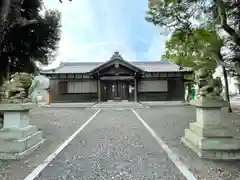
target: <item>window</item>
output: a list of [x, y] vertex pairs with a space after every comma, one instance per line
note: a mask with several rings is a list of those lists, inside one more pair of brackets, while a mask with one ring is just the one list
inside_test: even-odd
[[81, 82], [68, 82], [67, 85], [67, 93], [81, 93]]
[[63, 94], [67, 93], [67, 81], [59, 81], [58, 84], [58, 90], [59, 94]]
[[141, 92], [167, 92], [168, 90], [168, 81], [166, 80], [143, 80], [139, 82], [138, 91]]
[[88, 81], [68, 81], [67, 84], [67, 93], [97, 93], [97, 81], [94, 81], [90, 80]]

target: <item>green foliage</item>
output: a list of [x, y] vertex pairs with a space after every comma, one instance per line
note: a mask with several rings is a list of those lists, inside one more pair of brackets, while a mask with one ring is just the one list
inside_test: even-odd
[[199, 68], [204, 66], [210, 69], [215, 69], [217, 65], [217, 59], [222, 45], [222, 41], [217, 34], [213, 31], [202, 28], [192, 29], [190, 31], [185, 32], [181, 31], [175, 31], [172, 35], [170, 39], [166, 43], [166, 49], [165, 53], [162, 57], [169, 59], [177, 64], [182, 66], [191, 67], [195, 70], [199, 69]]
[[[217, 60], [222, 65], [240, 74], [240, 68], [237, 68], [233, 62], [240, 64], [239, 52], [240, 50], [240, 1], [222, 0], [213, 1], [199, 0], [159, 0], [154, 3], [150, 3], [149, 10], [148, 9], [146, 20], [162, 28], [167, 28], [174, 36], [166, 43], [167, 49], [166, 56], [181, 64], [184, 61], [191, 66], [193, 66], [191, 59], [195, 62], [198, 57], [200, 62], [206, 64], [203, 61], [204, 58], [210, 61], [213, 59]], [[234, 55], [223, 59], [221, 52], [221, 47], [226, 47], [232, 51]], [[228, 36], [228, 38], [224, 37], [224, 40], [231, 42], [231, 46], [221, 39], [218, 34], [219, 30], [223, 30]], [[171, 47], [175, 48], [175, 53], [174, 50], [170, 50]], [[176, 58], [176, 50], [178, 53]], [[204, 51], [198, 51], [199, 49]]]
[[[172, 37], [165, 43], [166, 49], [165, 54], [162, 56], [182, 66], [187, 66], [192, 68], [197, 69], [202, 66], [206, 66], [213, 70], [216, 66], [216, 58], [218, 58], [222, 45], [222, 41], [214, 30], [213, 30], [210, 22], [205, 20], [204, 18], [210, 16], [211, 9], [214, 9], [213, 5], [208, 1], [198, 0], [167, 0], [163, 1], [160, 1], [156, 4], [150, 6], [147, 15], [147, 20], [158, 26], [166, 28], [172, 32]], [[201, 24], [205, 23], [204, 26]], [[192, 23], [197, 22], [199, 23]]]
[[165, 27], [172, 30], [181, 29], [185, 29], [191, 27], [193, 27], [196, 21], [197, 21], [199, 25], [203, 22], [206, 23], [206, 17], [211, 18], [212, 16], [212, 9], [215, 9], [212, 4], [211, 1], [201, 0], [162, 0], [164, 1], [159, 0], [158, 2], [150, 6], [148, 12], [147, 10], [147, 15], [146, 19], [154, 24], [158, 26]]
[[[2, 50], [0, 71], [5, 72], [10, 70], [11, 73], [24, 71], [27, 72], [32, 72], [36, 71], [34, 62], [35, 60], [39, 61], [44, 64], [47, 64], [50, 58], [57, 49], [57, 45], [60, 38], [60, 27], [61, 29], [60, 20], [60, 12], [53, 10], [55, 11], [50, 10], [46, 11], [44, 15], [40, 15], [41, 0], [25, 0], [22, 6], [22, 16], [26, 18], [27, 20], [36, 19], [38, 23], [34, 23], [26, 26], [16, 25], [9, 28], [2, 45]], [[11, 17], [11, 11], [9, 15]]]

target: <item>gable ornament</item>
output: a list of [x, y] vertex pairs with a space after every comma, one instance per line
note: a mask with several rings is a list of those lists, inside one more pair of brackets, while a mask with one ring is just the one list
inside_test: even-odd
[[115, 63], [115, 68], [119, 68], [119, 63]]

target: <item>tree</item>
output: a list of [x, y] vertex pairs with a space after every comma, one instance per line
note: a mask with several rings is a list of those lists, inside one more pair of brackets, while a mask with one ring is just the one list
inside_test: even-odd
[[[60, 3], [62, 3], [62, 0], [59, 0]], [[73, 0], [68, 0], [71, 1]]]
[[34, 72], [36, 69], [35, 65], [35, 61], [37, 60], [44, 64], [47, 64], [49, 59], [57, 48], [58, 41], [60, 40], [60, 13], [57, 11], [52, 11], [50, 10], [46, 11], [44, 15], [40, 15], [39, 10], [41, 6], [40, 0], [25, 0], [22, 6], [23, 11], [22, 16], [27, 19], [36, 19], [37, 23], [30, 24], [26, 26], [18, 25], [11, 26], [13, 22], [10, 18], [15, 15], [10, 11], [8, 18], [9, 19], [8, 24], [9, 26], [6, 31], [6, 34], [2, 43], [1, 44], [1, 50], [2, 54], [0, 57], [1, 64], [0, 69], [0, 79], [1, 77], [0, 86], [3, 82], [4, 77], [6, 77], [9, 72], [12, 73], [21, 71]]
[[[223, 39], [213, 30], [204, 28], [197, 28], [186, 31], [188, 32], [176, 31], [173, 33], [171, 38], [167, 41], [165, 54], [163, 56], [168, 59], [173, 61], [177, 64], [184, 66], [191, 67], [195, 70], [197, 70], [201, 67], [205, 67], [212, 70], [213, 72], [216, 68], [219, 61], [223, 61], [223, 57], [222, 57], [220, 52], [222, 47], [224, 43]], [[229, 112], [232, 112], [230, 104], [229, 93], [227, 74], [226, 69], [222, 66], [224, 76], [225, 86], [225, 98], [229, 103]], [[191, 84], [188, 83], [188, 89], [190, 89]]]
[[[11, 4], [14, 4], [18, 6], [13, 7], [17, 10], [21, 10], [22, 6], [22, 4], [26, 3], [24, 1], [26, 0], [0, 0], [0, 26], [2, 26], [7, 20], [8, 14], [10, 10]], [[60, 3], [62, 3], [62, 0], [59, 0]], [[73, 0], [68, 0], [71, 1]], [[20, 16], [19, 17], [20, 19]]]
[[[38, 22], [35, 18], [30, 18], [29, 14], [33, 14], [33, 12], [31, 12], [31, 9], [26, 10], [26, 5], [29, 4], [32, 4], [32, 8], [34, 8], [35, 7], [34, 13], [35, 11], [35, 16], [38, 10], [40, 9], [36, 10], [36, 6], [37, 7], [39, 7], [42, 2], [42, 0], [34, 1], [36, 0], [34, 0], [30, 3], [30, 1], [28, 0], [0, 0], [0, 59], [1, 57], [3, 48], [2, 46], [5, 39], [6, 34], [10, 31], [9, 30], [15, 26], [20, 26], [24, 27], [33, 24], [37, 24]], [[2, 72], [0, 72], [0, 86], [3, 79], [2, 78]], [[1, 67], [6, 66], [6, 64], [1, 64]], [[62, 4], [62, 0], [58, 0], [61, 2]]]
[[[203, 66], [207, 67], [213, 71], [216, 67], [216, 63], [215, 59], [210, 56], [209, 55], [209, 54], [204, 53], [204, 49], [209, 48], [210, 47], [205, 46], [201, 46], [204, 44], [199, 42], [199, 40], [203, 41], [202, 37], [206, 30], [202, 28], [203, 29], [193, 29], [190, 31], [184, 31], [186, 32], [176, 30], [172, 35], [170, 39], [166, 42], [165, 47], [165, 52], [162, 57], [168, 59], [181, 66], [187, 67], [191, 67], [194, 71], [198, 69]], [[187, 97], [187, 101], [191, 100], [190, 99], [191, 89], [194, 82], [194, 75], [189, 75], [184, 78], [187, 80], [185, 84], [188, 90]]]
[[166, 50], [164, 56], [165, 57], [174, 60], [175, 63], [180, 64], [183, 66], [191, 67], [195, 70], [196, 70], [203, 66], [209, 67], [209, 69], [215, 69], [216, 67], [216, 58], [212, 56], [213, 50], [211, 54], [209, 51], [212, 47], [213, 46], [217, 48], [219, 48], [217, 46], [213, 45], [210, 38], [214, 35], [213, 32], [203, 28], [197, 28], [195, 29], [191, 29], [191, 31], [184, 32], [176, 30], [172, 35], [170, 39], [166, 42], [165, 46]]
[[4, 44], [4, 48], [1, 60], [7, 63], [10, 59], [10, 72], [19, 72], [23, 71], [28, 72], [34, 72], [34, 66], [33, 68], [34, 63], [32, 61], [33, 59], [39, 61], [43, 64], [48, 64], [48, 61], [54, 53], [57, 48], [58, 41], [60, 40], [60, 14], [58, 11], [54, 11], [48, 10], [43, 17], [38, 16], [37, 18], [39, 23], [24, 27], [19, 26], [12, 29], [10, 31], [5, 39]]
[[[52, 51], [56, 50], [56, 43], [59, 39], [59, 24], [60, 14], [55, 11], [48, 11], [42, 19], [39, 15], [39, 8], [41, 4], [41, 0], [0, 0], [0, 59], [1, 63], [0, 68], [0, 88], [4, 80], [4, 74], [6, 77], [6, 71], [12, 70], [13, 71], [35, 71], [36, 67], [34, 63], [31, 58], [33, 57], [38, 58], [42, 63], [47, 63], [47, 56]], [[2, 118], [0, 116], [0, 129], [3, 124]], [[14, 35], [19, 38], [13, 39], [13, 35]], [[37, 17], [38, 21], [36, 19], [32, 19], [32, 17]], [[21, 39], [22, 35], [24, 36], [24, 39]], [[29, 25], [35, 25], [30, 27]], [[61, 0], [58, 1], [62, 2]], [[0, 98], [1, 101], [1, 95]]]
[[[189, 50], [195, 54], [190, 54], [190, 58], [193, 59], [198, 58], [200, 63], [211, 63], [213, 58], [222, 67], [224, 75], [226, 98], [229, 102], [229, 95], [227, 73], [226, 69], [232, 71], [236, 74], [240, 75], [240, 55], [236, 56], [236, 49], [240, 49], [239, 33], [240, 29], [240, 1], [229, 1], [215, 0], [211, 1], [197, 0], [192, 1], [192, 0], [153, 0], [149, 2], [149, 10], [146, 19], [156, 25], [166, 28], [172, 33], [178, 32], [182, 39], [186, 41], [193, 36], [191, 35], [197, 33], [192, 30], [200, 30], [200, 35], [202, 34], [201, 38], [196, 38], [192, 43], [186, 43], [183, 51], [187, 51], [188, 54], [184, 56], [189, 58]], [[235, 55], [226, 58], [222, 52], [222, 48], [227, 46]], [[220, 37], [219, 33], [222, 29], [227, 35], [224, 40]], [[202, 50], [197, 52], [192, 50], [196, 48]], [[209, 31], [202, 31], [203, 28]], [[228, 110], [231, 111], [230, 105]], [[226, 42], [230, 42], [231, 46]], [[184, 57], [185, 62], [188, 62]]]
[[[214, 27], [217, 33], [219, 29], [224, 31], [231, 40], [234, 45], [240, 48], [240, 36], [239, 32], [240, 22], [240, 1], [236, 0], [232, 1], [233, 0], [215, 0], [211, 1], [201, 0], [149, 0], [149, 9], [148, 14], [146, 19], [156, 25], [166, 28], [172, 32], [176, 30], [185, 32], [194, 28], [208, 27], [209, 26]], [[240, 59], [234, 62], [232, 61], [227, 61], [226, 63], [225, 59], [221, 59], [225, 61], [220, 61], [218, 62], [226, 68], [231, 70], [240, 75], [240, 68], [236, 64], [240, 64]]]

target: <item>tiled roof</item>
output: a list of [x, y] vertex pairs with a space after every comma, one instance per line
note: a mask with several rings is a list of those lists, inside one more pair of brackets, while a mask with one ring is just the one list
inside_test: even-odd
[[134, 65], [142, 69], [146, 72], [178, 72], [191, 71], [191, 69], [189, 68], [182, 68], [179, 66], [166, 60], [162, 60], [158, 61], [151, 61], [137, 62], [133, 62]]
[[[179, 66], [166, 60], [162, 60], [158, 61], [134, 61], [130, 62], [130, 63], [138, 68], [143, 70], [146, 72], [182, 72], [191, 71], [191, 69], [189, 68], [182, 68]], [[64, 62], [66, 63], [61, 63], [59, 67], [53, 70], [46, 70], [42, 71], [42, 73], [51, 74], [60, 73], [87, 73], [89, 72], [98, 66], [104, 63], [105, 62]]]
[[167, 60], [153, 61], [125, 61], [122, 57], [119, 52], [114, 52], [112, 56], [108, 61], [104, 62], [69, 62], [61, 63], [59, 67], [53, 70], [46, 70], [41, 72], [44, 74], [55, 74], [59, 73], [59, 74], [63, 73], [65, 74], [72, 73], [76, 74], [77, 73], [87, 73], [92, 72], [97, 69], [104, 65], [116, 60], [123, 63], [128, 64], [131, 66], [133, 66], [141, 71], [150, 72], [187, 72], [192, 70], [189, 68], [183, 68]]
[[59, 67], [57, 69], [56, 68], [54, 73], [87, 73], [91, 71], [93, 69], [100, 64], [102, 63], [98, 62], [100, 63], [95, 62], [83, 63], [74, 63], [76, 62], [72, 63], [68, 62], [69, 63], [61, 63]]

